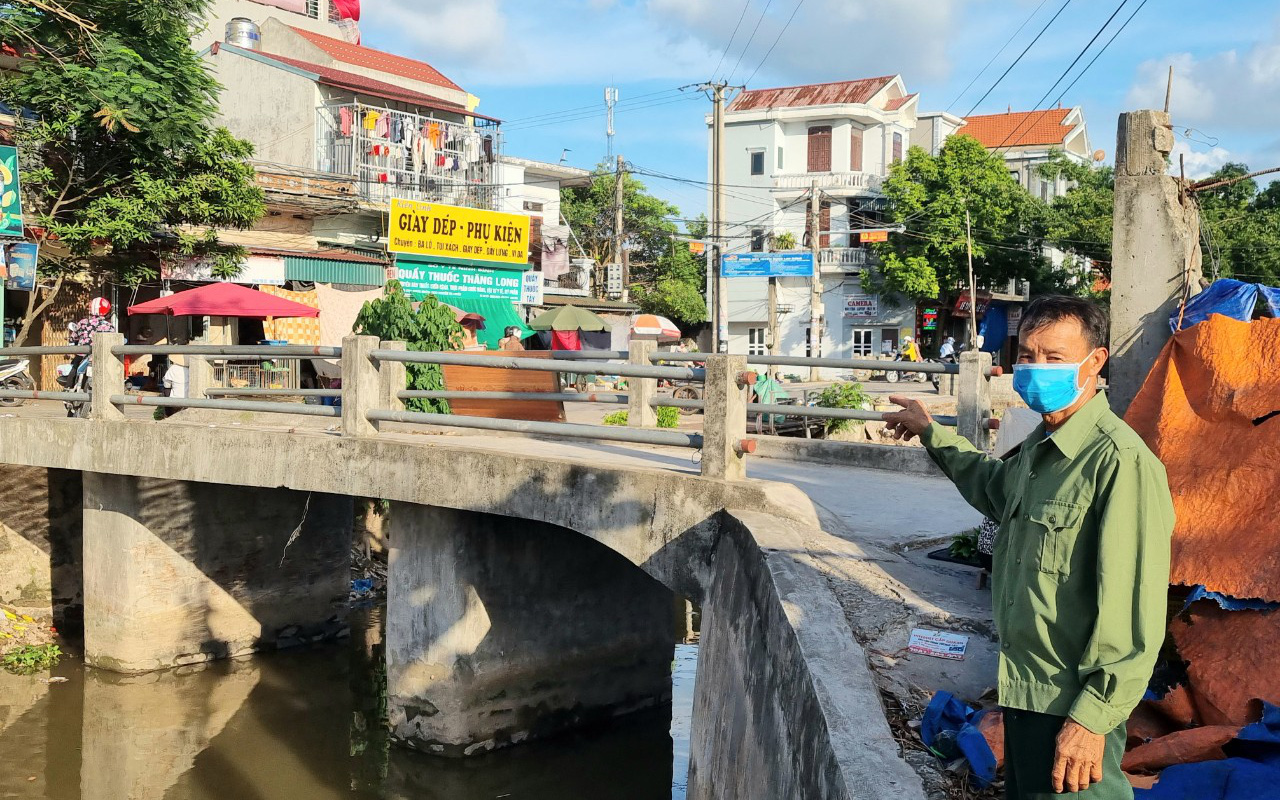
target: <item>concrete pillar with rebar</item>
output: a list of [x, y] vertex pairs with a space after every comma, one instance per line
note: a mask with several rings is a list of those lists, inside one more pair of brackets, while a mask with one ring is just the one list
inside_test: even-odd
[[968, 351], [960, 354], [960, 372], [957, 378], [957, 432], [983, 451], [989, 447], [990, 433], [989, 421], [992, 415], [990, 382], [988, 376], [992, 366], [992, 357], [990, 353], [975, 351]]
[[702, 458], [702, 475], [710, 477], [731, 480], [742, 480], [746, 478], [745, 456], [755, 445], [746, 439], [747, 410], [744, 389], [755, 382], [755, 373], [748, 372], [746, 356], [709, 355], [706, 362], [704, 428]]
[[373, 410], [386, 410], [381, 407], [384, 399], [383, 379], [377, 362], [372, 358], [372, 354], [379, 346], [379, 338], [372, 336], [349, 336], [344, 338], [341, 361], [342, 381], [342, 432], [344, 436], [371, 436], [377, 434], [377, 424], [369, 419], [368, 413]]
[[91, 359], [91, 417], [96, 420], [120, 420], [124, 418], [123, 410], [111, 402], [111, 396], [120, 392], [125, 384], [125, 367], [122, 359], [111, 352], [112, 348], [124, 345], [125, 341], [124, 335], [119, 333], [98, 333], [93, 336]]

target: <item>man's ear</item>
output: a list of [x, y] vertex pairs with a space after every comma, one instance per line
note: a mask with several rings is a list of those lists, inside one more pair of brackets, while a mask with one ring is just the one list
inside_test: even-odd
[[1089, 359], [1090, 363], [1089, 368], [1091, 375], [1098, 376], [1109, 358], [1109, 350], [1105, 347], [1101, 347], [1094, 350]]

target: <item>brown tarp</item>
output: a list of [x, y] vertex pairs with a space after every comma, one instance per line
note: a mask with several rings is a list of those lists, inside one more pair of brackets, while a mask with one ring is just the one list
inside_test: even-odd
[[1264, 319], [1246, 323], [1217, 315], [1174, 335], [1164, 349], [1125, 417], [1167, 467], [1177, 518], [1173, 541], [1171, 583], [1202, 586], [1239, 598], [1261, 598], [1280, 601], [1280, 451], [1280, 319]]
[[[443, 365], [443, 378], [446, 389], [452, 391], [489, 391], [554, 393], [560, 391], [559, 373], [539, 371], [454, 365]], [[555, 400], [542, 401], [500, 400], [450, 400], [450, 407], [456, 415], [519, 420], [565, 422], [564, 404]], [[495, 358], [519, 357], [524, 358], [549, 359], [551, 354], [545, 351], [517, 352], [491, 351], [474, 351], [466, 354]]]
[[1171, 632], [1180, 657], [1188, 663], [1189, 692], [1198, 722], [1205, 725], [1242, 725], [1259, 720], [1261, 709], [1259, 699], [1280, 705], [1280, 613], [1251, 610], [1225, 611], [1212, 601], [1202, 600], [1193, 604], [1190, 610], [1172, 623]]

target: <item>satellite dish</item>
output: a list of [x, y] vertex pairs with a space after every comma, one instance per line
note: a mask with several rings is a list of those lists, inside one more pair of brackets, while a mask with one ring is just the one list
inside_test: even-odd
[[1099, 149], [1094, 151], [1093, 156], [1093, 160], [1096, 162], [1102, 162], [1105, 158], [1105, 150]]

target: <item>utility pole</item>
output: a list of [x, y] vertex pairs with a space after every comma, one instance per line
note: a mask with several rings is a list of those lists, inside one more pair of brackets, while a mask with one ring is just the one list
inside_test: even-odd
[[627, 262], [624, 258], [624, 180], [625, 176], [623, 155], [619, 154], [616, 159], [615, 188], [615, 215], [613, 257], [621, 273], [622, 281], [622, 299], [625, 303], [629, 297], [629, 271], [626, 266]]
[[712, 142], [712, 171], [711, 234], [712, 246], [715, 250], [714, 257], [715, 274], [713, 284], [714, 302], [710, 304], [713, 310], [713, 352], [728, 352], [728, 340], [729, 308], [727, 286], [721, 265], [724, 248], [724, 203], [723, 190], [725, 165], [723, 155], [724, 121], [724, 106], [727, 90], [744, 88], [730, 85], [722, 81], [698, 84], [699, 90], [712, 92], [713, 105]]
[[[819, 262], [820, 256], [820, 197], [817, 180], [811, 180], [809, 224], [810, 249], [813, 261], [813, 273], [811, 279], [810, 306], [810, 331], [809, 336], [811, 357], [818, 358], [822, 357], [822, 329], [823, 325], [822, 286]], [[820, 381], [820, 372], [818, 366], [811, 366], [809, 381]]]
[[976, 320], [977, 306], [976, 289], [973, 269], [972, 252], [971, 222], [969, 210], [966, 203], [966, 234], [968, 269], [968, 285], [970, 296], [969, 325], [969, 340], [970, 348], [978, 349], [982, 344], [978, 341], [977, 324]]

